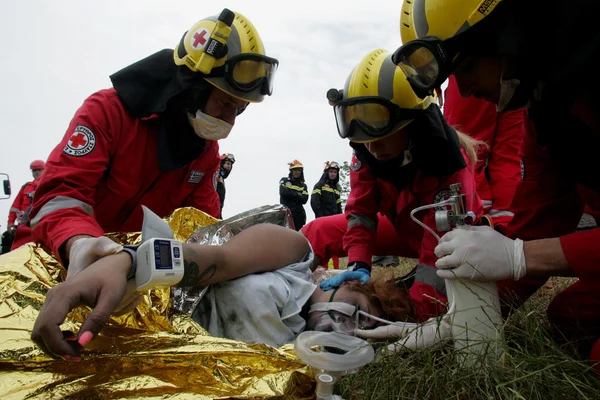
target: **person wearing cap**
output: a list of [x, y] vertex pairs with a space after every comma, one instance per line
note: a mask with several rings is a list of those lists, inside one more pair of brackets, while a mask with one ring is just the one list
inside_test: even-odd
[[334, 215], [342, 213], [341, 185], [339, 183], [340, 164], [334, 161], [325, 162], [323, 173], [318, 183], [314, 187], [310, 197], [311, 201], [311, 207], [315, 215], [315, 218]]
[[600, 12], [600, 3], [592, 0], [574, 0], [566, 6], [556, 1], [532, 1], [428, 0], [415, 7], [413, 1], [405, 1], [401, 13], [401, 34], [404, 45], [395, 52], [393, 59], [408, 75], [413, 89], [422, 97], [438, 89], [449, 75], [454, 75], [461, 95], [482, 98], [495, 103], [499, 112], [527, 107], [527, 119], [520, 152], [522, 175], [511, 206], [514, 216], [504, 235], [490, 228], [451, 231], [444, 236], [436, 249], [438, 272], [442, 277], [498, 281], [503, 293], [517, 306], [523, 302], [552, 276], [578, 277], [577, 281], [556, 296], [548, 306], [548, 320], [559, 333], [556, 337], [577, 345], [579, 354], [587, 358], [600, 372], [600, 253], [596, 250], [600, 237], [600, 228], [576, 232], [588, 195], [600, 195], [600, 159], [597, 154], [600, 147], [600, 104], [597, 99], [600, 83], [596, 78], [600, 59], [600, 32], [597, 27], [597, 16]]
[[220, 158], [220, 168], [218, 172], [216, 187], [216, 190], [219, 196], [220, 202], [221, 213], [220, 218], [222, 218], [222, 212], [224, 204], [226, 192], [225, 181], [231, 172], [235, 161], [235, 156], [230, 153], [223, 153]]
[[[440, 202], [452, 195], [450, 185], [459, 184], [466, 200], [466, 208], [474, 213], [472, 222], [477, 223], [482, 215], [483, 207], [475, 189], [473, 170], [475, 158], [475, 142], [466, 135], [459, 134], [447, 124], [433, 96], [421, 99], [415, 95], [403, 72], [392, 63], [390, 51], [378, 49], [367, 54], [350, 73], [342, 90], [332, 89], [326, 94], [333, 109], [340, 138], [347, 139], [354, 152], [350, 169], [350, 191], [344, 215], [317, 219], [310, 224], [313, 228], [302, 230], [315, 251], [315, 265], [320, 265], [332, 256], [348, 256], [348, 270], [320, 283], [323, 289], [332, 290], [348, 280], [369, 281], [371, 277], [371, 262], [374, 253], [420, 259], [415, 271], [415, 281], [410, 291], [419, 319], [424, 320], [442, 313], [447, 300], [444, 282], [436, 275], [434, 250], [438, 240], [411, 219], [411, 211], [418, 207]], [[430, 208], [414, 215], [427, 226], [437, 232], [436, 209]], [[383, 215], [381, 224], [378, 215]]]
[[309, 197], [303, 173], [303, 164], [298, 160], [296, 159], [289, 163], [289, 175], [280, 179], [279, 184], [280, 203], [290, 209], [294, 222], [295, 230], [298, 231], [306, 224], [306, 213], [303, 205], [307, 203]]
[[16, 231], [18, 226], [22, 226], [26, 231], [34, 196], [39, 180], [43, 173], [46, 163], [42, 160], [34, 160], [30, 165], [30, 167], [34, 180], [26, 183], [22, 186], [13, 203], [9, 211], [7, 229], [2, 235], [2, 248], [0, 254], [6, 253], [10, 251], [13, 245]]
[[10, 232], [15, 232], [17, 225], [23, 224], [27, 222], [28, 217], [27, 213], [32, 204], [34, 195], [40, 178], [44, 172], [45, 164], [44, 160], [34, 160], [30, 165], [30, 169], [33, 177], [33, 181], [27, 182], [22, 186], [11, 207], [9, 213], [7, 229]]
[[220, 15], [203, 18], [182, 35], [175, 48], [161, 50], [111, 75], [112, 88], [99, 91], [87, 98], [76, 112], [63, 138], [48, 157], [46, 171], [39, 184], [31, 216], [32, 237], [23, 238], [21, 244], [32, 239], [51, 251], [72, 272], [81, 270], [97, 259], [123, 250], [120, 246], [103, 236], [106, 232], [137, 232], [142, 228], [142, 204], [163, 218], [179, 207], [194, 207], [216, 217], [220, 216], [220, 205], [216, 187], [220, 164], [218, 140], [228, 137], [239, 115], [252, 103], [258, 103], [272, 93], [274, 75], [279, 61], [267, 56], [260, 36], [251, 21], [241, 14], [225, 9]]

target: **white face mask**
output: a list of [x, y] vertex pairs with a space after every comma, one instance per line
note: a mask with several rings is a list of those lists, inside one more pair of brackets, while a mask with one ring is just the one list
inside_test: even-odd
[[198, 136], [204, 139], [214, 141], [227, 138], [233, 126], [230, 124], [222, 120], [206, 114], [198, 110], [195, 117], [188, 113], [188, 121]]
[[511, 100], [516, 92], [520, 84], [520, 79], [514, 79], [504, 80], [503, 75], [505, 71], [506, 64], [506, 60], [503, 58], [502, 65], [502, 70], [500, 78], [500, 91], [498, 103], [496, 107], [497, 112], [501, 112], [505, 110]]

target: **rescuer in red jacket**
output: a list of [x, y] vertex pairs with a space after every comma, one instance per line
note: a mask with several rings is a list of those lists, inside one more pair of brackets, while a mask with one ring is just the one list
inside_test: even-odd
[[[578, 345], [580, 353], [600, 370], [600, 255], [598, 248], [600, 229], [575, 232], [585, 204], [594, 204], [579, 187], [585, 187], [588, 193], [600, 194], [599, 158], [600, 140], [600, 104], [597, 99], [600, 83], [596, 78], [600, 57], [600, 32], [597, 28], [597, 16], [600, 11], [600, 3], [592, 0], [573, 0], [564, 8], [559, 1], [532, 0], [525, 2], [510, 0], [483, 3], [478, 0], [453, 1], [439, 0], [435, 8], [417, 9], [407, 1], [401, 15], [401, 32], [404, 45], [394, 53], [394, 61], [409, 74], [414, 89], [423, 96], [435, 89], [451, 74], [455, 76], [459, 91], [465, 97], [472, 95], [494, 102], [499, 112], [527, 107], [527, 119], [520, 154], [522, 165], [522, 180], [517, 187], [511, 208], [514, 216], [507, 228], [507, 237], [487, 227], [454, 231], [445, 235], [436, 249], [440, 276], [496, 281], [523, 301], [551, 276], [577, 276], [578, 280], [554, 298], [548, 306], [548, 319], [559, 333], [556, 338]], [[556, 49], [560, 49], [560, 61], [556, 57]]]
[[8, 231], [10, 232], [16, 229], [16, 226], [27, 222], [28, 218], [27, 214], [31, 205], [39, 179], [43, 173], [45, 166], [44, 160], [35, 160], [30, 165], [30, 167], [34, 180], [26, 183], [22, 186], [13, 203], [9, 211], [8, 224]]
[[[445, 121], [433, 97], [422, 100], [415, 95], [401, 70], [393, 65], [390, 52], [377, 49], [366, 55], [350, 75], [343, 90], [330, 89], [328, 97], [333, 106], [340, 137], [349, 139], [354, 152], [350, 172], [351, 188], [344, 215], [319, 218], [309, 224], [303, 231], [315, 251], [316, 258], [315, 265], [326, 263], [330, 256], [348, 256], [349, 270], [322, 282], [321, 287], [326, 290], [338, 287], [346, 280], [359, 280], [364, 283], [370, 279], [371, 261], [375, 248], [383, 250], [382, 254], [419, 257], [415, 281], [410, 290], [419, 318], [425, 320], [440, 313], [447, 301], [444, 282], [435, 275], [435, 257], [433, 252], [438, 240], [411, 219], [410, 212], [417, 207], [439, 202], [449, 197], [451, 184], [460, 183], [467, 200], [467, 207], [475, 213], [478, 220], [482, 213], [482, 204], [476, 193], [471, 162], [462, 150], [459, 135]], [[435, 208], [416, 213], [417, 218], [436, 231]], [[387, 220], [384, 225], [393, 229], [378, 229], [378, 212]], [[473, 156], [475, 151], [471, 143], [465, 146]], [[464, 141], [470, 141], [469, 137], [463, 136]]]
[[[237, 117], [252, 102], [261, 102], [265, 95], [271, 95], [274, 73], [279, 62], [267, 56], [261, 39], [252, 23], [240, 14], [235, 13], [226, 47], [215, 41], [212, 34], [219, 27], [214, 16], [199, 21], [185, 33], [175, 48], [162, 50], [111, 75], [113, 88], [99, 91], [86, 99], [72, 120], [62, 140], [49, 157], [44, 175], [37, 190], [31, 217], [33, 238], [57, 255], [65, 265], [69, 263], [69, 274], [84, 268], [98, 258], [122, 250], [120, 246], [101, 235], [107, 232], [141, 231], [143, 204], [163, 218], [180, 206], [193, 206], [217, 218], [220, 214], [220, 205], [216, 189], [220, 165], [218, 140], [228, 137]], [[213, 58], [205, 49], [211, 49]]]
[[491, 217], [494, 227], [502, 232], [513, 216], [510, 206], [517, 186], [521, 179], [521, 168], [519, 150], [523, 134], [526, 115], [525, 109], [511, 110], [501, 113], [497, 113], [495, 104], [472, 96], [464, 98], [460, 95], [454, 76], [449, 76], [448, 86], [444, 94], [444, 106], [443, 111], [446, 121], [457, 130], [485, 143], [488, 146], [477, 146], [477, 163], [475, 167], [475, 177], [477, 185], [477, 192], [484, 205], [484, 211]]

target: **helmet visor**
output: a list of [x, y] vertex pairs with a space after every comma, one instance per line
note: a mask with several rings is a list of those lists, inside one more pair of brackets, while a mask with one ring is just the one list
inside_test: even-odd
[[274, 78], [278, 65], [278, 60], [265, 56], [257, 54], [242, 54], [231, 58], [227, 61], [225, 77], [231, 87], [242, 92], [247, 92], [258, 91], [263, 95], [271, 95], [273, 91]]
[[365, 142], [377, 140], [398, 129], [412, 121], [415, 115], [413, 110], [403, 109], [387, 100], [379, 97], [358, 97], [339, 102], [334, 105], [334, 110], [338, 132], [341, 137], [357, 142]]

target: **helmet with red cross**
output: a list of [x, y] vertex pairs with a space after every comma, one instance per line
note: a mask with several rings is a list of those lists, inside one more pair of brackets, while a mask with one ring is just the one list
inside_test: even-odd
[[239, 99], [250, 102], [261, 102], [265, 95], [272, 95], [273, 81], [278, 64], [278, 60], [266, 56], [263, 43], [254, 25], [245, 17], [239, 13], [224, 9], [221, 14], [202, 19], [192, 26], [183, 36], [174, 50], [174, 61], [176, 65], [185, 66], [194, 72], [202, 73], [206, 81], [225, 92]]

